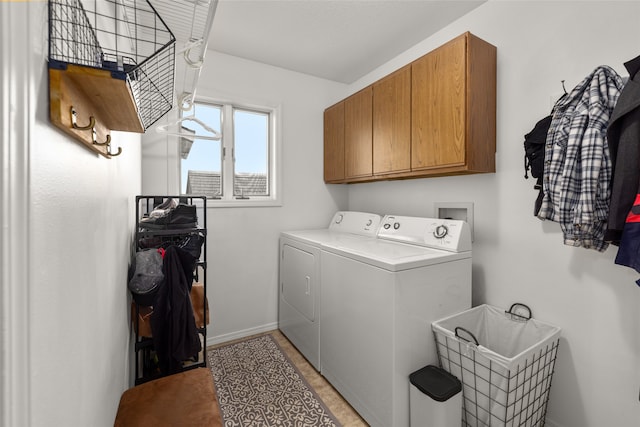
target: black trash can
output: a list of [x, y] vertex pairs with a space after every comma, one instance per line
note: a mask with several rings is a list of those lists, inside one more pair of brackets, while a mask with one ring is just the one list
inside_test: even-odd
[[430, 427], [457, 426], [461, 425], [462, 415], [462, 389], [460, 381], [454, 376], [437, 366], [428, 365], [410, 374], [410, 427]]

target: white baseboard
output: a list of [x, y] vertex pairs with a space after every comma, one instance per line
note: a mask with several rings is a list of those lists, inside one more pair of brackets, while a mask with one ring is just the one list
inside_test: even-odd
[[207, 339], [206, 345], [210, 346], [234, 340], [247, 337], [253, 335], [274, 330], [278, 328], [278, 322], [274, 322], [269, 324], [268, 324], [243, 330], [220, 335], [212, 336], [208, 336]]

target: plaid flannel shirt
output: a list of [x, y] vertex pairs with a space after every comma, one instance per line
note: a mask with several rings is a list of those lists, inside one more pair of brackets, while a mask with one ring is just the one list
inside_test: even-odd
[[537, 217], [558, 222], [563, 232], [564, 244], [572, 246], [579, 246], [604, 251], [608, 246], [604, 239], [611, 190], [610, 186], [612, 167], [606, 135], [609, 119], [623, 86], [623, 80], [610, 66], [599, 66], [567, 95], [560, 99], [553, 108], [552, 119], [545, 145], [545, 160], [543, 180], [543, 200]]

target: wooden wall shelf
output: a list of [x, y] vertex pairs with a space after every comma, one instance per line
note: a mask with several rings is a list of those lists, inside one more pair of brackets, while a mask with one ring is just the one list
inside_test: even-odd
[[123, 149], [112, 150], [111, 130], [142, 133], [172, 109], [174, 91], [175, 37], [148, 0], [107, 0], [95, 1], [73, 0], [49, 0], [49, 53], [48, 58], [50, 119], [53, 124], [94, 152], [109, 158], [119, 155]]
[[[144, 133], [144, 129], [137, 112], [136, 105], [126, 80], [112, 77], [111, 71], [95, 69], [90, 67], [68, 64], [65, 69], [49, 68], [49, 84], [50, 118], [51, 122], [66, 133], [80, 141], [88, 148], [97, 153], [109, 158], [117, 154], [111, 151], [110, 140], [110, 130]], [[91, 121], [92, 116], [95, 123], [92, 129], [79, 129], [73, 126], [72, 109], [77, 113], [77, 126], [86, 127]]]

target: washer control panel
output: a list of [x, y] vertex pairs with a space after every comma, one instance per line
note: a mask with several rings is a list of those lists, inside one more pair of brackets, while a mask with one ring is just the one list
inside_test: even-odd
[[469, 226], [466, 222], [459, 220], [440, 219], [402, 216], [390, 215], [386, 215], [383, 219], [378, 234], [379, 238], [429, 247], [455, 252], [471, 251], [471, 239]]
[[370, 213], [350, 211], [337, 211], [334, 215], [329, 225], [329, 229], [346, 233], [350, 233], [371, 236], [376, 236], [382, 219], [380, 215]]

